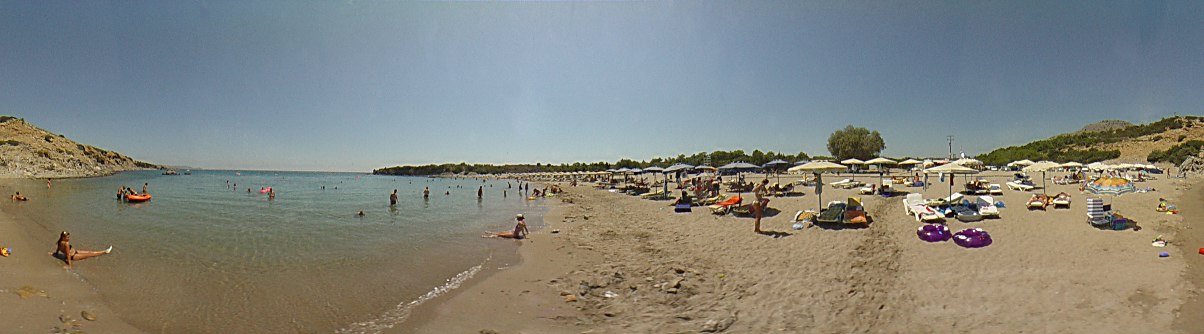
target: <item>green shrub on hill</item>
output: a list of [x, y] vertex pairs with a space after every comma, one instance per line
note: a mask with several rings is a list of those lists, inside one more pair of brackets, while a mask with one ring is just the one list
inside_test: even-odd
[[730, 151], [701, 152], [688, 156], [681, 154], [675, 157], [659, 157], [644, 161], [637, 161], [629, 159], [621, 159], [614, 163], [604, 162], [562, 164], [558, 165], [537, 163], [533, 164], [510, 164], [506, 165], [474, 164], [461, 163], [457, 164], [433, 164], [418, 166], [399, 166], [376, 169], [372, 174], [417, 176], [428, 175], [436, 175], [446, 173], [466, 173], [489, 174], [516, 173], [547, 172], [604, 171], [608, 169], [627, 168], [644, 168], [653, 166], [666, 167], [679, 163], [694, 165], [700, 165], [709, 162], [711, 166], [716, 167], [733, 162], [742, 161], [758, 165], [764, 164], [777, 159], [793, 162], [811, 158], [803, 152], [793, 155], [755, 150], [750, 155], [742, 150]]
[[1198, 140], [1191, 140], [1171, 147], [1165, 151], [1156, 150], [1150, 153], [1146, 160], [1153, 162], [1168, 162], [1176, 165], [1180, 164], [1189, 157], [1196, 156], [1204, 145], [1204, 141]]
[[[1119, 150], [1075, 149], [1097, 145], [1113, 143], [1145, 136], [1159, 134], [1169, 130], [1178, 129], [1189, 126], [1201, 118], [1193, 116], [1169, 117], [1148, 124], [1128, 126], [1124, 128], [1105, 131], [1091, 132], [1082, 132], [1060, 135], [1047, 139], [1035, 141], [1024, 145], [1001, 148], [976, 157], [987, 165], [1003, 165], [1009, 162], [1021, 159], [1040, 160], [1050, 160], [1059, 162], [1076, 161], [1083, 163], [1088, 163], [1118, 158], [1120, 154]], [[1161, 139], [1160, 135], [1155, 141]]]

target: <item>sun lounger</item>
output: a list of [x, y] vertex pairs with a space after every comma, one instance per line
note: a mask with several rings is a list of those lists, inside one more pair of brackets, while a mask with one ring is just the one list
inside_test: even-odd
[[917, 221], [926, 222], [943, 221], [943, 217], [938, 214], [927, 205], [921, 194], [915, 193], [911, 193], [906, 196], [903, 201], [905, 212], [914, 217]]
[[849, 179], [843, 179], [843, 180], [831, 183], [829, 185], [836, 188], [845, 189], [850, 189], [862, 185], [862, 182], [853, 181]]
[[859, 190], [860, 193], [866, 195], [870, 195], [874, 194], [875, 190], [875, 184], [868, 184], [863, 187], [862, 186]]
[[848, 198], [843, 220], [844, 223], [853, 224], [868, 224], [868, 218], [859, 198]]
[[963, 204], [957, 204], [950, 208], [955, 214], [956, 219], [963, 222], [967, 222], [978, 221], [982, 220], [982, 216], [975, 210], [971, 209], [969, 205]]
[[735, 196], [725, 200], [709, 206], [708, 207], [713, 213], [722, 215], [727, 213], [730, 207], [738, 205], [742, 202], [742, 196]]
[[989, 194], [992, 195], [1003, 195], [1003, 191], [1001, 186], [998, 184], [990, 184], [989, 189]]
[[1055, 207], [1055, 208], [1060, 206], [1064, 207], [1069, 208], [1071, 201], [1071, 196], [1063, 191], [1053, 198], [1051, 202]]
[[1034, 194], [1026, 203], [1026, 205], [1030, 210], [1035, 209], [1039, 209], [1044, 210], [1048, 204], [1049, 200], [1048, 196], [1041, 194]]
[[978, 208], [979, 215], [984, 217], [997, 218], [1000, 216], [998, 209], [998, 207], [994, 205], [994, 198], [990, 196], [981, 196], [976, 199], [976, 204]]
[[846, 203], [839, 201], [834, 201], [829, 203], [827, 208], [821, 211], [819, 215], [815, 218], [815, 222], [820, 223], [839, 223], [843, 221]]
[[1023, 191], [1029, 191], [1033, 190], [1036, 186], [1025, 184], [1020, 182], [1014, 181], [1010, 181], [1006, 183], [1009, 189]]

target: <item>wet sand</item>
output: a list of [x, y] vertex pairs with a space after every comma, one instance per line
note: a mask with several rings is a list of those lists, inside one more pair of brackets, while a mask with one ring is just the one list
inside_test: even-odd
[[[25, 333], [52, 332], [73, 333], [77, 330], [93, 333], [139, 333], [142, 332], [126, 323], [104, 303], [101, 297], [76, 272], [87, 272], [91, 266], [103, 266], [107, 256], [123, 256], [120, 249], [115, 249], [112, 254], [76, 262], [72, 270], [64, 269], [64, 262], [49, 256], [48, 252], [53, 251], [59, 231], [48, 231], [38, 225], [5, 212], [0, 212], [0, 246], [14, 249], [12, 256], [0, 258], [0, 303], [3, 307], [0, 316], [3, 332]], [[72, 245], [82, 250], [101, 249], [108, 247], [84, 236], [74, 236]], [[86, 320], [81, 314], [86, 311], [96, 316], [96, 321]]]
[[[1089, 332], [1094, 333], [1191, 332], [1200, 328], [1199, 299], [1191, 283], [1200, 284], [1200, 255], [1196, 254], [1199, 230], [1184, 227], [1192, 212], [1171, 216], [1154, 210], [1158, 197], [1166, 197], [1181, 208], [1202, 207], [1198, 197], [1178, 193], [1175, 188], [1187, 186], [1183, 180], [1165, 178], [1136, 184], [1158, 191], [1101, 197], [1139, 226], [1140, 230], [1099, 230], [1085, 223], [1085, 195], [1076, 186], [1048, 184], [1050, 194], [1064, 191], [1074, 196], [1070, 209], [1027, 210], [1023, 204], [1030, 193], [1005, 190], [1002, 218], [970, 223], [947, 221], [954, 231], [978, 226], [990, 232], [995, 243], [982, 249], [964, 249], [951, 242], [926, 244], [914, 234], [920, 224], [904, 213], [901, 197], [861, 196], [875, 223], [864, 229], [791, 228], [794, 211], [815, 208], [817, 200], [809, 188], [802, 197], [773, 198], [769, 206], [780, 211], [762, 221], [772, 235], [753, 234], [751, 218], [713, 215], [697, 206], [691, 214], [673, 214], [668, 202], [647, 200], [585, 187], [568, 188], [570, 201], [552, 210], [563, 217], [549, 217], [550, 226], [524, 242], [519, 251], [526, 260], [430, 306], [398, 332], [599, 333], [629, 333], [721, 331], [734, 332]], [[928, 189], [902, 188], [931, 198], [947, 196], [947, 186], [935, 185]], [[846, 198], [857, 191], [825, 188], [824, 201]], [[1150, 242], [1161, 234], [1179, 247], [1156, 248]], [[984, 173], [994, 183], [1004, 184], [1011, 173]], [[858, 175], [858, 181], [877, 181], [876, 177]]]

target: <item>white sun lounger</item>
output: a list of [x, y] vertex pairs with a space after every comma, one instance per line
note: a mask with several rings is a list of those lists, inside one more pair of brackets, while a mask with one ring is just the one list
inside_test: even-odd
[[989, 189], [989, 193], [992, 195], [1003, 195], [1003, 191], [1001, 186], [998, 184], [990, 184]]
[[997, 207], [994, 205], [994, 201], [993, 197], [989, 196], [979, 196], [976, 201], [976, 203], [979, 209], [979, 215], [985, 217], [989, 217], [998, 218], [1000, 214]]
[[1024, 184], [1013, 181], [1010, 181], [1006, 183], [1009, 188], [1013, 190], [1028, 191], [1032, 191], [1035, 187], [1033, 186]]
[[919, 193], [913, 193], [908, 195], [904, 198], [903, 202], [906, 213], [913, 216], [918, 221], [925, 222], [942, 221], [943, 217], [927, 206], [925, 201]]

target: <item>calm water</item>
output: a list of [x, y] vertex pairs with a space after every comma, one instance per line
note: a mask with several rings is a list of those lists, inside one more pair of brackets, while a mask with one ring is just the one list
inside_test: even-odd
[[[525, 213], [530, 224], [538, 227], [544, 200], [526, 201], [511, 188], [503, 199], [507, 181], [432, 179], [340, 173], [199, 171], [190, 175], [164, 176], [150, 170], [100, 178], [56, 181], [49, 191], [42, 180], [10, 180], [3, 191], [19, 190], [33, 199], [27, 203], [4, 202], [4, 210], [33, 220], [32, 234], [45, 239], [49, 251], [60, 230], [72, 231], [74, 245], [81, 249], [100, 249], [114, 244], [114, 254], [82, 262], [76, 267], [80, 277], [92, 285], [129, 323], [152, 332], [374, 332], [403, 320], [414, 302], [424, 300], [483, 268], [492, 268], [513, 262], [515, 241], [478, 238], [486, 230], [509, 230], [515, 213]], [[117, 201], [116, 190], [123, 184], [139, 189], [147, 181], [153, 200], [137, 205]], [[388, 206], [388, 193], [397, 188], [400, 198], [397, 207]], [[272, 186], [278, 194], [272, 202], [257, 190]], [[429, 200], [422, 200], [422, 189], [429, 186], [433, 192]], [[477, 200], [477, 187], [484, 186], [484, 199]], [[363, 209], [365, 217], [354, 215]]]

